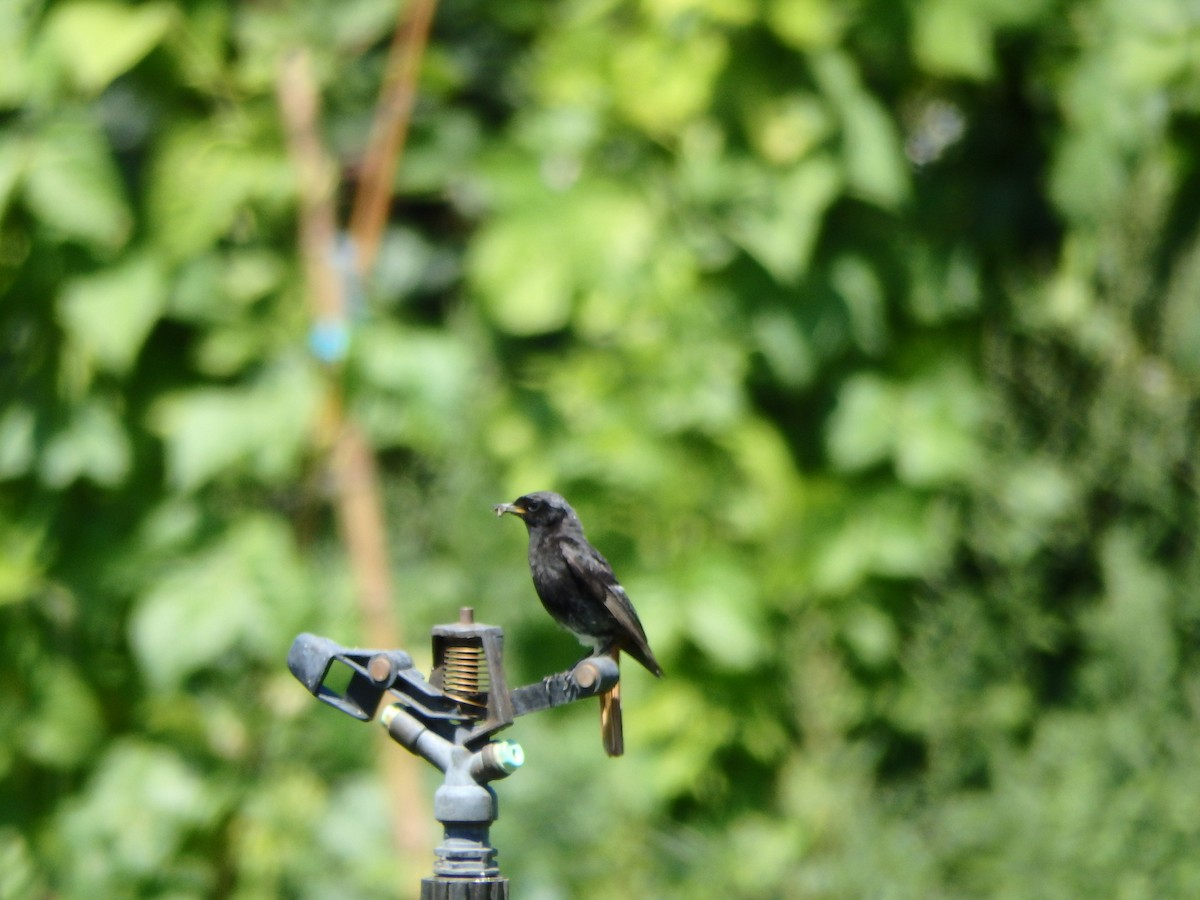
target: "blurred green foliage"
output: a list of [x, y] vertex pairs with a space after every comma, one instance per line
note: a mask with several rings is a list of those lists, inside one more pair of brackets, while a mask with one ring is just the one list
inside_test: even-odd
[[[517, 724], [529, 765], [500, 788], [504, 816], [493, 831], [517, 897], [1164, 897], [1200, 896], [1200, 692], [1196, 469], [1200, 400], [1200, 23], [1191, 0], [912, 0], [443, 1], [380, 266], [357, 300], [347, 387], [350, 408], [382, 457], [403, 616], [425, 666], [424, 631], [468, 603], [507, 631], [512, 680], [523, 683], [572, 663], [578, 651], [537, 607], [524, 568], [524, 535], [488, 516], [489, 503], [548, 487], [569, 496], [633, 596], [669, 677], [658, 683], [627, 666], [628, 757], [604, 759], [592, 710], [564, 709]], [[295, 237], [297, 196], [272, 90], [283, 53], [307, 45], [324, 82], [326, 136], [351, 180], [366, 138], [397, 4], [386, 0], [249, 3], [4, 0], [0, 27], [0, 897], [386, 896], [418, 881], [388, 856], [386, 797], [370, 763], [380, 735], [313, 703], [283, 667], [290, 639], [304, 629], [354, 644], [359, 623], [314, 441], [326, 376], [310, 356]]]

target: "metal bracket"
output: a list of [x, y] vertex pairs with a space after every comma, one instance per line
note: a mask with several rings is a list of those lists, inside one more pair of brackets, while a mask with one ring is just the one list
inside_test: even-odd
[[[436, 666], [430, 683], [415, 670], [410, 654], [402, 650], [345, 649], [330, 639], [303, 632], [295, 639], [288, 656], [289, 670], [316, 698], [361, 721], [372, 720], [385, 694], [432, 730], [461, 745], [473, 745], [511, 725], [516, 717], [585, 699], [607, 691], [619, 681], [619, 669], [609, 656], [587, 657], [571, 669], [548, 676], [541, 681], [508, 692], [503, 667], [502, 635], [485, 632], [482, 637], [490, 685], [485, 713], [446, 691], [440, 684], [440, 672]], [[348, 673], [350, 677], [340, 689], [338, 675]]]

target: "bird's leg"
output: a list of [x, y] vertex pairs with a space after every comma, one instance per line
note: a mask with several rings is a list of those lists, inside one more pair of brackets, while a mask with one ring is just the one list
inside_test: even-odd
[[617, 647], [615, 642], [602, 643], [590, 638], [587, 639], [579, 638], [580, 642], [586, 646], [590, 643], [591, 649], [582, 656], [576, 665], [588, 659], [596, 656], [607, 655], [612, 656], [616, 658]]

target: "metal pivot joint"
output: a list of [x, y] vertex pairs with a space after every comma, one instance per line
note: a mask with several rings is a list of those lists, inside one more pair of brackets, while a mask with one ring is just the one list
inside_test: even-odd
[[458, 622], [432, 628], [434, 664], [428, 681], [415, 670], [411, 656], [402, 650], [344, 649], [329, 639], [306, 633], [295, 638], [288, 657], [289, 669], [316, 698], [360, 720], [372, 719], [386, 693], [391, 701], [379, 718], [392, 739], [444, 772], [444, 780], [434, 796], [434, 815], [444, 828], [444, 839], [435, 851], [434, 875], [422, 881], [421, 900], [506, 900], [509, 887], [496, 862], [497, 851], [489, 843], [489, 827], [498, 817], [497, 797], [489, 783], [508, 776], [523, 764], [524, 754], [517, 742], [492, 739], [495, 733], [511, 725], [516, 717], [596, 695], [613, 688], [620, 676], [615, 661], [607, 656], [588, 657], [569, 670], [548, 676], [540, 682], [509, 691], [503, 665], [503, 631], [499, 627], [475, 623], [471, 608], [462, 608]]

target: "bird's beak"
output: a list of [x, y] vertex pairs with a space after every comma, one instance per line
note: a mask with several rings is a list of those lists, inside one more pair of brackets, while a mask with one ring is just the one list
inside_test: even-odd
[[512, 514], [522, 519], [526, 512], [525, 508], [509, 503], [496, 504], [493, 509], [498, 518], [506, 513]]

